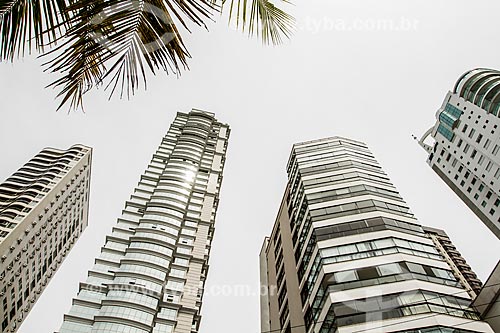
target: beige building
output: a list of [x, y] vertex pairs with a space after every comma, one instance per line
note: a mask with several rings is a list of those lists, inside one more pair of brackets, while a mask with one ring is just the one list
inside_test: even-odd
[[479, 315], [471, 306], [473, 290], [467, 278], [460, 279], [445, 257], [447, 250], [437, 248], [443, 239], [433, 240], [431, 230], [425, 231], [364, 143], [340, 137], [334, 137], [294, 144], [287, 167], [288, 183], [271, 235], [265, 241], [260, 255], [261, 281], [264, 291], [261, 296], [261, 333], [304, 333], [385, 333], [389, 332], [410, 333], [447, 333], [494, 332], [488, 324], [480, 320]]
[[462, 284], [469, 293], [472, 299], [474, 299], [480, 291], [482, 287], [482, 283], [478, 278], [476, 274], [467, 262], [462, 256], [445, 231], [440, 229], [423, 226], [423, 229], [427, 236], [432, 239], [438, 250], [449, 265], [455, 276]]
[[198, 110], [193, 110], [187, 114], [179, 112], [164, 137], [124, 208], [113, 230], [107, 237], [100, 256], [95, 259], [95, 264], [89, 271], [87, 280], [80, 284], [80, 290], [64, 320], [59, 333], [189, 333], [198, 331], [204, 286], [208, 271], [208, 261], [215, 228], [215, 220], [230, 129], [227, 125], [217, 121], [214, 114]]
[[88, 207], [92, 152], [91, 148], [80, 145], [75, 145], [66, 151], [49, 148], [44, 149], [4, 182], [0, 186], [0, 298], [2, 302], [2, 332], [15, 332], [54, 274], [75, 242], [88, 224]]

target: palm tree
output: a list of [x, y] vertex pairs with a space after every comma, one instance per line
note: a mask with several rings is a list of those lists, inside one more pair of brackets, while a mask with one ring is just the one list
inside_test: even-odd
[[62, 99], [59, 107], [69, 104], [70, 109], [83, 108], [83, 95], [93, 88], [102, 85], [110, 89], [110, 96], [118, 90], [121, 96], [133, 94], [140, 84], [146, 85], [147, 72], [154, 74], [159, 71], [179, 75], [181, 71], [188, 69], [187, 59], [191, 57], [181, 37], [180, 29], [188, 31], [191, 25], [206, 27], [205, 22], [228, 6], [230, 20], [235, 20], [238, 27], [252, 35], [259, 35], [264, 43], [280, 44], [283, 37], [289, 37], [293, 29], [294, 18], [267, 0], [231, 0], [227, 5], [225, 0], [0, 0], [0, 61], [11, 61], [35, 49], [47, 60], [44, 64], [46, 71], [57, 73], [61, 76], [50, 85], [59, 89], [58, 97]]

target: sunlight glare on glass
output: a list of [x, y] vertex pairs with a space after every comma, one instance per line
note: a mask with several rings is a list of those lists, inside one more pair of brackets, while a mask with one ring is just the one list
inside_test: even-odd
[[195, 172], [191, 171], [185, 171], [184, 174], [183, 178], [188, 182], [193, 182], [195, 178], [196, 174]]

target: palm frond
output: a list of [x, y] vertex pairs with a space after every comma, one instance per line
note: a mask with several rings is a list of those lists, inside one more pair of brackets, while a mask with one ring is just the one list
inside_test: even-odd
[[[110, 90], [110, 97], [118, 90], [121, 96], [131, 96], [141, 84], [146, 85], [147, 74], [162, 71], [179, 75], [182, 70], [188, 69], [187, 60], [190, 56], [182, 40], [179, 28], [188, 31], [191, 23], [206, 28], [205, 22], [212, 19], [213, 11], [220, 11], [226, 0], [0, 0], [0, 60], [11, 60], [34, 48], [43, 53], [47, 46], [52, 50], [43, 56], [51, 57], [44, 65], [47, 71], [63, 75], [49, 86], [59, 89], [58, 97], [62, 99], [59, 108], [69, 103], [70, 109], [83, 107], [83, 95], [95, 87], [103, 85]], [[284, 37], [289, 37], [293, 29], [294, 18], [267, 0], [231, 0], [230, 21], [235, 17], [237, 26], [253, 35], [261, 36], [264, 43], [280, 44]], [[285, 2], [289, 0], [275, 0]]]
[[51, 55], [56, 55], [53, 59], [44, 64], [47, 68], [46, 71], [65, 73], [65, 75], [55, 81], [49, 86], [62, 88], [56, 97], [63, 97], [58, 109], [59, 109], [68, 102], [72, 109], [83, 108], [83, 95], [90, 90], [101, 83], [103, 77], [106, 69], [104, 63], [104, 59], [111, 53], [104, 46], [96, 35], [96, 31], [103, 28], [93, 26], [92, 18], [99, 18], [106, 6], [105, 1], [101, 0], [96, 0], [86, 6], [82, 6], [80, 1], [76, 1], [66, 8], [67, 25], [71, 27], [65, 33], [64, 43], [55, 49], [45, 54], [44, 57]]
[[[160, 69], [168, 73], [180, 74], [181, 69], [187, 69], [187, 60], [190, 56], [185, 46], [175, 23], [174, 18], [185, 28], [189, 29], [186, 20], [204, 27], [203, 20], [209, 18], [214, 7], [206, 0], [116, 0], [98, 1], [98, 6], [94, 0], [80, 0], [68, 8], [73, 18], [70, 24], [72, 28], [67, 33], [67, 48], [49, 64], [52, 72], [63, 73], [63, 77], [52, 84], [56, 87], [63, 87], [59, 95], [64, 97], [61, 105], [68, 102], [72, 108], [81, 106], [82, 95], [89, 89], [107, 80], [106, 87], [111, 89], [110, 96], [119, 88], [121, 95], [131, 96], [142, 82], [145, 86], [147, 70], [154, 74]], [[104, 66], [109, 63], [109, 70]]]
[[49, 43], [54, 42], [57, 38], [57, 34], [63, 27], [65, 19], [61, 14], [65, 12], [66, 2], [63, 0], [8, 0], [4, 1], [0, 1], [0, 61], [5, 60], [13, 61], [16, 57], [24, 55], [27, 49], [30, 53], [33, 48], [33, 40], [35, 49], [43, 52], [45, 46]]
[[[283, 37], [288, 38], [292, 35], [295, 27], [295, 20], [293, 16], [287, 13], [268, 0], [252, 0], [249, 4], [248, 0], [231, 0], [229, 11], [229, 21], [236, 19], [236, 26], [241, 27], [245, 31], [247, 28], [250, 36], [256, 35], [262, 38], [263, 43], [277, 45], [283, 43]], [[282, 0], [281, 2], [289, 3], [289, 0]]]

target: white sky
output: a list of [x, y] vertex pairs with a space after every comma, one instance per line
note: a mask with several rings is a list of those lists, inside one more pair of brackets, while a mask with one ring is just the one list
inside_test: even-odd
[[[228, 27], [224, 18], [207, 33], [198, 29], [185, 38], [193, 58], [190, 62], [191, 71], [183, 74], [180, 79], [160, 75], [149, 80], [147, 92], [141, 91], [130, 101], [114, 99], [110, 102], [102, 91], [89, 95], [86, 101], [86, 114], [56, 112], [55, 91], [43, 88], [54, 78], [42, 72], [39, 60], [26, 59], [15, 64], [0, 64], [0, 92], [2, 117], [0, 121], [0, 179], [5, 179], [45, 146], [67, 148], [76, 142], [94, 147], [91, 191], [90, 224], [21, 327], [19, 333], [54, 332], [58, 328], [88, 270], [143, 172], [178, 110], [187, 112], [193, 107], [215, 112], [220, 121], [229, 123], [232, 129], [213, 246], [207, 287], [227, 285], [249, 285], [258, 288], [258, 255], [263, 239], [271, 230], [286, 182], [285, 166], [291, 146], [295, 142], [329, 136], [340, 135], [366, 142], [422, 224], [445, 229], [474, 270], [484, 281], [499, 258], [500, 243], [425, 163], [426, 153], [411, 139], [411, 133], [419, 136], [434, 123], [435, 113], [448, 91], [463, 72], [476, 67], [500, 68], [500, 47], [496, 42], [500, 28], [498, 17], [500, 3], [492, 1], [439, 0], [427, 1], [392, 0], [367, 1], [355, 0], [297, 0], [293, 10], [297, 15], [301, 28], [291, 41], [280, 47], [265, 47]], [[257, 296], [224, 296], [205, 295], [201, 333], [256, 333], [259, 328], [259, 301]], [[402, 17], [418, 23], [412, 31], [342, 31], [357, 18], [365, 20], [392, 20], [397, 26]]]

